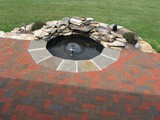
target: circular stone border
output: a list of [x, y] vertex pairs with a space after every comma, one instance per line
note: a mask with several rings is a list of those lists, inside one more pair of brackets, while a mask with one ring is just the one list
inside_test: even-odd
[[104, 48], [100, 55], [97, 56], [89, 60], [70, 60], [64, 59], [57, 57], [53, 56], [46, 48], [47, 41], [42, 41], [42, 40], [40, 41], [31, 41], [29, 46], [28, 51], [36, 63], [43, 66], [59, 71], [72, 72], [77, 72], [75, 73], [81, 72], [98, 71], [105, 69], [107, 67], [118, 60], [121, 50], [122, 49], [118, 49]]

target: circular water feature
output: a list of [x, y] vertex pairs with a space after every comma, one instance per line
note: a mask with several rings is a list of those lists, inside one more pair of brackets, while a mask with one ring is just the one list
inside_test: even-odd
[[98, 55], [100, 55], [104, 47], [103, 46], [92, 39], [88, 37], [81, 35], [72, 35], [68, 36], [60, 36], [55, 38], [51, 40], [47, 43], [47, 48], [50, 53], [54, 56], [56, 56], [64, 59], [77, 60], [87, 60], [96, 57]]

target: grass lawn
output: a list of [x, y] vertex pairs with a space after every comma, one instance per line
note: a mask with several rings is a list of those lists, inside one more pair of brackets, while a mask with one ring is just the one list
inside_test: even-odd
[[43, 21], [56, 20], [62, 19], [64, 17], [80, 16], [83, 17], [92, 17], [96, 19], [97, 21], [111, 24], [115, 23], [123, 26], [135, 32], [145, 40], [150, 43], [153, 47], [155, 49], [159, 52], [160, 52], [160, 0], [0, 0], [0, 30], [7, 31], [9, 31], [16, 27], [20, 27], [23, 22], [30, 23], [39, 20]]

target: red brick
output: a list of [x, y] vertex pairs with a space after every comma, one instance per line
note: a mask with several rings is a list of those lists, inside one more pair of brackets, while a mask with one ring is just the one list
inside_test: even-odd
[[119, 95], [117, 94], [113, 94], [113, 102], [115, 103], [119, 103]]
[[126, 109], [127, 113], [132, 113], [132, 105], [130, 104], [126, 104]]
[[62, 116], [61, 115], [60, 120], [74, 120], [74, 117], [70, 116]]
[[40, 120], [53, 120], [53, 118], [54, 116], [50, 114], [46, 114], [36, 113], [38, 114], [34, 114], [34, 117], [39, 119]]
[[96, 106], [93, 104], [83, 104], [83, 108], [88, 109], [95, 109]]
[[50, 107], [51, 103], [51, 99], [47, 99], [46, 101], [45, 99], [44, 108], [46, 109]]
[[17, 105], [16, 109], [18, 110], [22, 110], [27, 112], [27, 116], [29, 117], [33, 116], [36, 110], [36, 108], [32, 106], [22, 105]]
[[160, 120], [160, 116], [154, 116], [154, 120]]
[[18, 119], [17, 115], [11, 115], [11, 116], [10, 120], [18, 120]]
[[28, 96], [29, 94], [29, 92], [25, 91], [20, 91], [22, 90], [18, 91], [18, 94], [22, 96]]
[[116, 115], [116, 113], [111, 111], [107, 111], [105, 110], [103, 111], [102, 112], [102, 116], [109, 117], [115, 117]]
[[132, 101], [136, 101], [136, 97], [135, 96], [127, 95], [123, 95], [122, 97], [123, 99], [127, 99]]
[[2, 109], [1, 112], [3, 113], [7, 113], [8, 110], [11, 105], [11, 103], [6, 103]]
[[82, 120], [89, 120], [89, 118], [88, 114], [82, 114], [81, 119]]
[[75, 97], [65, 97], [64, 100], [68, 102], [77, 102], [77, 98]]
[[97, 96], [95, 97], [97, 101], [106, 101], [108, 99], [105, 97], [101, 96]]
[[139, 105], [138, 108], [140, 110], [145, 110], [149, 111], [151, 109], [147, 106]]
[[107, 76], [106, 79], [109, 80], [117, 80], [117, 76]]

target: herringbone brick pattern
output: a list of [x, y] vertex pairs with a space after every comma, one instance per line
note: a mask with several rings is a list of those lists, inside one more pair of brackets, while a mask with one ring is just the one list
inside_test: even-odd
[[10, 39], [0, 39], [0, 120], [160, 120], [160, 55], [151, 53], [143, 53], [139, 51], [127, 50], [123, 50], [118, 61], [102, 71], [83, 73], [74, 73], [60, 72], [37, 65], [32, 59], [27, 51], [29, 43], [29, 41], [18, 41]]

